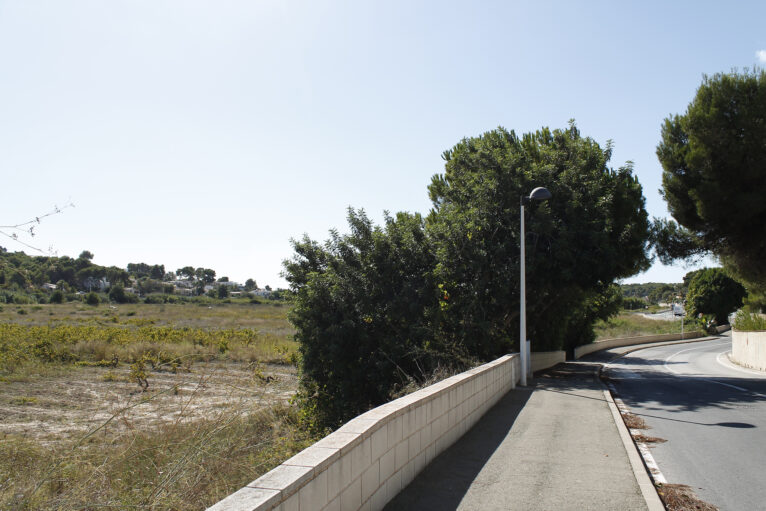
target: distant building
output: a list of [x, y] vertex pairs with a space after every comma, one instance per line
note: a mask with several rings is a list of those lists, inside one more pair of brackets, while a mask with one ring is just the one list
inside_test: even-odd
[[193, 294], [193, 290], [191, 287], [187, 287], [177, 286], [178, 285], [174, 286], [174, 294], [182, 296], [192, 296]]

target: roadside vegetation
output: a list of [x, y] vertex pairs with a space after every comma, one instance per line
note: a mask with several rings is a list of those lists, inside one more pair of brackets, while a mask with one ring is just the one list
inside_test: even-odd
[[[596, 340], [631, 337], [647, 335], [656, 335], [682, 332], [680, 320], [673, 321], [659, 320], [646, 318], [642, 314], [622, 312], [623, 313], [605, 320], [599, 320], [594, 326], [596, 334]], [[699, 321], [691, 318], [684, 319], [684, 328], [687, 333], [694, 330], [700, 329]]]
[[737, 312], [734, 321], [733, 326], [736, 330], [743, 331], [766, 331], [766, 315], [762, 314], [748, 312], [743, 310]]

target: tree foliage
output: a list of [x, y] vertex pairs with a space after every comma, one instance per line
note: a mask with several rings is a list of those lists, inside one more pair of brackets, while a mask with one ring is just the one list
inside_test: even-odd
[[322, 425], [334, 426], [370, 407], [385, 402], [396, 387], [423, 376], [437, 362], [429, 355], [433, 353], [432, 317], [436, 300], [431, 275], [435, 262], [422, 217], [399, 212], [395, 217], [386, 217], [384, 227], [374, 226], [363, 211], [348, 210], [350, 234], [341, 235], [334, 231], [324, 246], [306, 237], [292, 243], [296, 253], [291, 260], [285, 262], [285, 276], [295, 294], [291, 319], [298, 331], [296, 338], [300, 343], [302, 380], [301, 385], [305, 403]]
[[717, 324], [728, 324], [728, 315], [742, 305], [746, 292], [742, 285], [728, 276], [722, 268], [707, 268], [695, 272], [690, 281], [687, 296], [687, 309], [690, 315], [695, 316], [699, 314], [715, 316]]
[[665, 119], [657, 154], [663, 168], [663, 194], [671, 214], [677, 222], [656, 221], [653, 231], [653, 240], [663, 261], [711, 252], [720, 258], [725, 266], [747, 282], [766, 289], [766, 267], [763, 263], [763, 255], [766, 251], [766, 125], [766, 71], [746, 71], [705, 77], [694, 98], [683, 115], [674, 115]]
[[612, 148], [603, 149], [592, 139], [582, 137], [573, 123], [567, 130], [544, 130], [520, 136], [500, 128], [482, 136], [464, 140], [445, 153], [445, 173], [434, 177], [428, 190], [434, 206], [428, 222], [437, 247], [437, 279], [451, 298], [442, 333], [484, 359], [507, 351], [518, 335], [520, 198], [538, 186], [545, 186], [554, 194], [550, 200], [527, 207], [527, 294], [528, 334], [537, 350], [569, 348], [592, 340], [590, 304], [607, 303], [598, 298], [609, 292], [612, 281], [635, 274], [648, 267], [647, 248], [648, 222], [641, 188], [629, 164], [616, 170], [608, 166]]
[[403, 213], [386, 217], [383, 227], [374, 226], [362, 211], [349, 210], [349, 235], [331, 231], [331, 238], [322, 245], [306, 237], [292, 243], [296, 254], [283, 265], [296, 303], [291, 315], [301, 352], [301, 397], [321, 425], [333, 426], [385, 400], [407, 381], [422, 379], [440, 364], [459, 366], [469, 359], [488, 359], [509, 351], [518, 335], [518, 314], [520, 197], [541, 184], [553, 191], [553, 200], [529, 207], [527, 264], [529, 334], [537, 351], [567, 348], [593, 340], [592, 323], [619, 311], [622, 293], [612, 282], [647, 268], [648, 223], [641, 189], [629, 165], [615, 170], [607, 166], [611, 152], [585, 137], [572, 125], [567, 130], [543, 130], [520, 138], [502, 128], [461, 142], [445, 153], [445, 174], [435, 176], [428, 190], [434, 206], [426, 221], [418, 215]]

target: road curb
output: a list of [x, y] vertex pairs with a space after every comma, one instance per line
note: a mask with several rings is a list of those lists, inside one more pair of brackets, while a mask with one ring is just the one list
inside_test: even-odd
[[657, 492], [657, 488], [647, 472], [647, 467], [634, 442], [622, 418], [622, 416], [610, 393], [609, 389], [605, 388], [603, 392], [624, 447], [628, 456], [635, 478], [647, 505], [648, 511], [665, 511], [665, 507], [662, 502]]

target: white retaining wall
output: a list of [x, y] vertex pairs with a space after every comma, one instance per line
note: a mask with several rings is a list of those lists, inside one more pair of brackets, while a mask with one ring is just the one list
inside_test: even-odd
[[736, 363], [746, 367], [766, 371], [766, 331], [739, 331], [735, 329], [732, 332], [732, 350], [731, 359]]
[[693, 331], [691, 332], [685, 332], [682, 337], [680, 333], [656, 335], [652, 336], [641, 336], [611, 339], [607, 339], [576, 347], [574, 351], [574, 358], [578, 359], [585, 355], [597, 351], [619, 347], [649, 343], [690, 339], [706, 336], [707, 334], [702, 331]]
[[516, 384], [520, 375], [519, 354], [508, 355], [403, 397], [362, 414], [276, 468], [211, 507], [207, 511], [261, 511], [276, 509], [281, 511], [340, 510], [379, 510], [413, 480], [423, 468], [473, 426], [479, 418]]
[[566, 352], [562, 350], [563, 351], [536, 352], [532, 352], [531, 357], [531, 364], [532, 372], [537, 372], [537, 371], [549, 368], [559, 363], [565, 362], [566, 358]]

